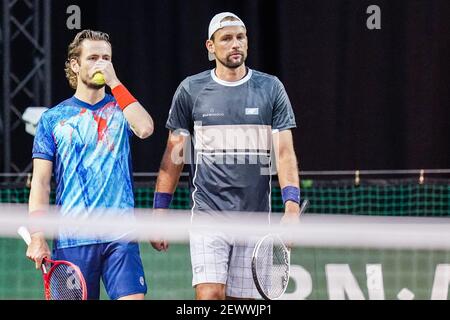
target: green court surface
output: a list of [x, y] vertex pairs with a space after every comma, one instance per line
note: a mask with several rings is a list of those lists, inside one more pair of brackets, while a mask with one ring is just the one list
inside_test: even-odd
[[[397, 295], [404, 289], [410, 291], [415, 299], [430, 299], [433, 293], [448, 298], [448, 283], [442, 283], [439, 279], [450, 275], [450, 252], [436, 251], [390, 250], [308, 248], [295, 247], [292, 252], [291, 261], [292, 266], [290, 283], [284, 299], [320, 299], [339, 298], [342, 293], [349, 299], [372, 298], [398, 299]], [[194, 299], [194, 291], [191, 285], [192, 277], [188, 245], [182, 244], [172, 244], [167, 252], [157, 252], [147, 243], [141, 243], [140, 248], [149, 290], [146, 298], [155, 300]], [[9, 259], [2, 259], [0, 266], [0, 299], [43, 299], [43, 292], [41, 275], [39, 270], [34, 269], [34, 264], [25, 257], [25, 246], [22, 240], [0, 239], [0, 254]], [[109, 299], [102, 288], [101, 299]]]

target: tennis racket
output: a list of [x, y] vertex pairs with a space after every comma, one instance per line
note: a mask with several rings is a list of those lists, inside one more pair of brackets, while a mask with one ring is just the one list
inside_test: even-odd
[[[50, 259], [45, 258], [41, 266], [43, 278], [45, 298], [47, 300], [87, 300], [87, 289], [85, 280], [80, 270], [77, 266], [70, 262], [62, 260], [55, 261]], [[31, 237], [29, 231], [23, 226], [18, 229], [19, 234], [28, 246], [31, 241]]]
[[[275, 300], [280, 298], [286, 290], [288, 285], [290, 274], [290, 250], [278, 234], [269, 234], [266, 235], [258, 241], [254, 249], [252, 257], [252, 273], [255, 286], [262, 297], [267, 300]], [[304, 200], [300, 209], [300, 214], [306, 210], [309, 204], [309, 200]]]

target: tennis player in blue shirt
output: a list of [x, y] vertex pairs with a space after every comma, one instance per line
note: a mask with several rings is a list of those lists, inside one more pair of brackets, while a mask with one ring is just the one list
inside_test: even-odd
[[[37, 218], [48, 211], [51, 177], [53, 172], [56, 180], [56, 203], [62, 216], [75, 217], [82, 215], [133, 217], [134, 202], [131, 159], [129, 138], [133, 133], [141, 139], [149, 137], [153, 131], [153, 120], [144, 108], [117, 78], [112, 62], [112, 48], [107, 33], [89, 30], [85, 30], [78, 33], [68, 48], [68, 55], [66, 63], [66, 76], [72, 88], [76, 90], [74, 96], [47, 110], [40, 120], [34, 142], [33, 151], [33, 175], [29, 203], [29, 211], [32, 218]], [[54, 260], [67, 260], [79, 266], [86, 280], [88, 292], [88, 299], [99, 299], [100, 289], [100, 279], [102, 279], [110, 299], [144, 299], [147, 289], [138, 244], [130, 240], [125, 234], [107, 237], [78, 237], [76, 229], [72, 228], [61, 229], [53, 244], [53, 250], [51, 254], [42, 230], [32, 230], [31, 242], [25, 255], [36, 262], [36, 268], [40, 268], [43, 258], [50, 257]], [[100, 72], [103, 76], [104, 84], [95, 80], [94, 75]], [[105, 86], [111, 87], [112, 95], [105, 94]]]

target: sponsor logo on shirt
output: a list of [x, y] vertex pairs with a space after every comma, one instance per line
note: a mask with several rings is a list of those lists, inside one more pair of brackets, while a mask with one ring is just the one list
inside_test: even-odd
[[208, 113], [206, 113], [202, 114], [202, 117], [219, 117], [224, 116], [224, 113], [221, 113], [215, 112], [215, 110], [211, 108]]
[[245, 108], [245, 114], [248, 115], [259, 115], [259, 108]]

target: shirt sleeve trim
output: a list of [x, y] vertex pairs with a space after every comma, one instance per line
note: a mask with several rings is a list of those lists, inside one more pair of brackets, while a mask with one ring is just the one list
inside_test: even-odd
[[295, 125], [289, 125], [287, 126], [286, 126], [279, 128], [272, 129], [272, 133], [275, 133], [290, 129], [298, 127]]
[[33, 153], [32, 158], [35, 159], [35, 158], [42, 159], [50, 161], [52, 161], [53, 163], [54, 157], [47, 154], [41, 153]]

